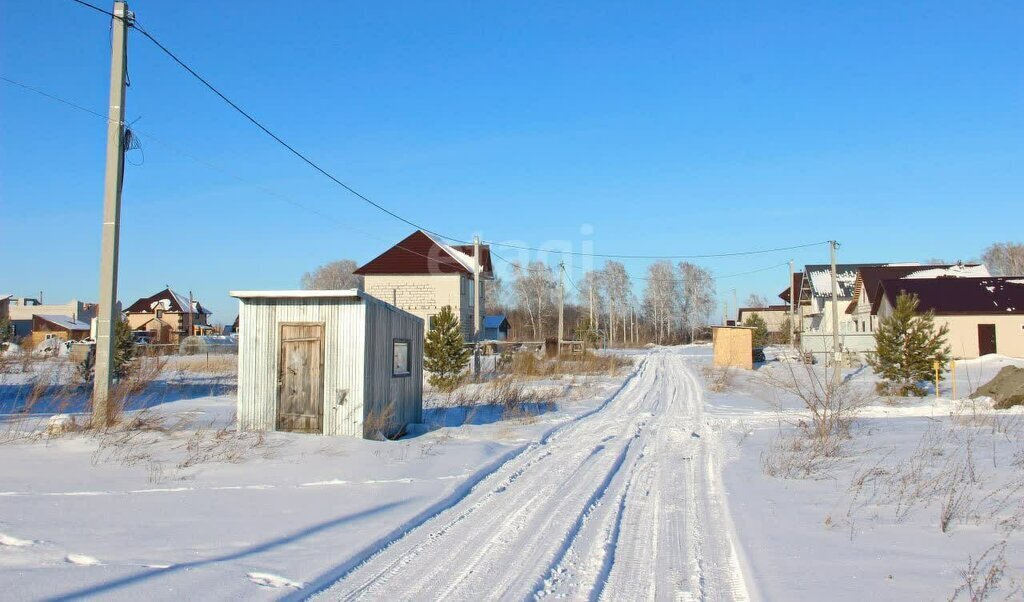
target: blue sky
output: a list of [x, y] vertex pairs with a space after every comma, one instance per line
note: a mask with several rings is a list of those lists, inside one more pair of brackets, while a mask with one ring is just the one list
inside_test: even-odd
[[[842, 262], [975, 258], [991, 241], [1020, 239], [1024, 214], [1024, 3], [698, 3], [262, 2], [223, 4], [140, 1], [130, 4], [143, 26], [241, 105], [350, 185], [409, 219], [451, 236], [544, 245], [555, 240], [605, 253], [685, 255], [777, 247], [836, 238]], [[170, 284], [212, 306], [217, 321], [232, 321], [237, 310], [228, 289], [297, 288], [300, 275], [321, 263], [338, 258], [370, 259], [411, 230], [325, 180], [244, 121], [137, 33], [130, 38], [128, 119], [143, 136], [143, 150], [130, 152], [123, 201], [120, 296], [126, 303]], [[26, 296], [44, 290], [47, 300], [96, 299], [105, 121], [0, 81], [0, 290]], [[109, 20], [68, 0], [41, 0], [37, 3], [3, 2], [0, 23], [0, 74], [105, 114], [109, 61]], [[800, 265], [828, 261], [826, 246], [806, 250], [700, 261], [721, 276], [794, 260]], [[726, 299], [755, 292], [771, 297], [785, 286], [785, 267], [719, 282]], [[643, 275], [647, 261], [628, 261], [631, 273]]]

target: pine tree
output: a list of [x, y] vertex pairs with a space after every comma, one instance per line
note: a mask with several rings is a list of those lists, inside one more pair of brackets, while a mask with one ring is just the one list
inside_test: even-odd
[[428, 380], [431, 385], [443, 391], [451, 391], [457, 386], [463, 371], [469, 363], [470, 351], [466, 349], [459, 322], [450, 306], [445, 306], [435, 317], [434, 323], [427, 335], [424, 347], [424, 368], [431, 373]]
[[937, 361], [942, 365], [949, 361], [950, 350], [945, 341], [949, 326], [943, 325], [940, 329], [935, 328], [933, 310], [918, 315], [919, 300], [916, 295], [902, 293], [898, 296], [893, 313], [881, 321], [875, 335], [876, 347], [875, 355], [869, 359], [869, 364], [884, 380], [886, 389], [902, 395], [913, 393], [920, 395], [924, 393], [917, 383], [928, 380], [934, 373], [933, 363]]
[[115, 377], [120, 379], [126, 376], [130, 373], [135, 356], [136, 349], [133, 331], [125, 320], [118, 320], [115, 325], [115, 347], [113, 361], [113, 368]]
[[753, 313], [743, 321], [743, 326], [754, 328], [753, 337], [753, 347], [763, 347], [768, 344], [769, 335], [766, 322], [759, 314]]

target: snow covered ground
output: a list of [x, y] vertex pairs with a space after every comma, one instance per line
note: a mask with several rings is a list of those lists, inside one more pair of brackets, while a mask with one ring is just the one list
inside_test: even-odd
[[[471, 388], [452, 399], [431, 396], [423, 424], [402, 440], [381, 442], [276, 433], [236, 433], [231, 427], [235, 408], [231, 376], [176, 359], [137, 404], [137, 429], [46, 437], [0, 436], [0, 578], [4, 598], [213, 599], [515, 599], [554, 597], [573, 600], [750, 599], [792, 600], [947, 599], [965, 582], [965, 574], [1004, 570], [997, 599], [1004, 599], [1022, 573], [1024, 510], [1024, 413], [931, 397], [894, 403], [876, 399], [862, 409], [838, 452], [802, 478], [767, 476], [762, 463], [779, 461], [780, 442], [790, 441], [804, 414], [797, 400], [767, 384], [792, 366], [773, 360], [755, 372], [734, 373], [722, 391], [710, 393], [710, 346], [625, 351], [637, 364], [621, 375], [545, 379], [528, 385], [536, 401], [514, 410], [475, 401], [487, 392]], [[1011, 359], [992, 357], [958, 364], [960, 394], [982, 384]], [[36, 377], [0, 374], [0, 402], [14, 409]], [[875, 381], [869, 369], [845, 372], [852, 387], [869, 393]]]

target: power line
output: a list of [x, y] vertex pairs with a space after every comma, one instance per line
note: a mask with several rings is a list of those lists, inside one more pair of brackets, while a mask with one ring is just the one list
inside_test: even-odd
[[[390, 242], [378, 236], [356, 227], [329, 214], [299, 202], [274, 190], [257, 183], [250, 181], [219, 166], [209, 162], [181, 148], [144, 131], [132, 127], [132, 132], [142, 136], [211, 170], [231, 178], [241, 183], [254, 187], [271, 196], [332, 222], [336, 225], [365, 236], [370, 239], [389, 244]], [[112, 121], [109, 117], [72, 101], [65, 99], [24, 83], [0, 75], [0, 80], [101, 119], [106, 122]], [[392, 246], [440, 265], [452, 265], [451, 262], [429, 256], [394, 243]]]
[[[140, 25], [137, 20], [131, 19], [128, 24], [151, 42], [183, 69], [255, 126], [295, 156], [342, 188], [375, 208], [408, 225], [440, 238], [464, 244], [471, 244], [471, 241], [445, 235], [430, 229], [402, 216], [371, 199], [345, 183], [276, 134], [227, 96]], [[645, 259], [649, 260], [666, 259], [700, 259], [752, 255], [793, 250], [827, 244], [828, 240], [812, 243], [767, 249], [733, 252], [702, 254], [666, 255], [603, 254], [574, 251], [562, 251], [566, 255], [613, 259]], [[494, 246], [539, 252], [551, 252], [543, 248], [486, 240], [483, 243]], [[113, 18], [121, 18], [108, 11], [83, 0], [71, 1]]]
[[614, 259], [638, 259], [655, 260], [696, 259], [718, 258], [761, 254], [806, 248], [828, 244], [830, 241], [821, 241], [791, 246], [757, 250], [706, 254], [674, 255], [643, 255], [590, 253], [575, 251], [563, 251], [539, 248], [493, 241], [483, 241], [490, 245], [516, 249], [575, 256]]

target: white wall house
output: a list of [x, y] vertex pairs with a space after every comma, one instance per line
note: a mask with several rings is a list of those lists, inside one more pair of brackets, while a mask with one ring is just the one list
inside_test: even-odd
[[[479, 269], [481, 290], [486, 282], [493, 279], [490, 251], [486, 245], [481, 245], [479, 263], [473, 257], [473, 245], [447, 245], [422, 231], [418, 230], [354, 272], [364, 278], [363, 289], [370, 294], [423, 319], [428, 330], [432, 319], [445, 306], [451, 306], [461, 324], [464, 338], [468, 341], [472, 340], [474, 329], [474, 272]], [[482, 306], [485, 293], [482, 289], [478, 294]], [[479, 314], [481, 321], [485, 313], [484, 307], [480, 307]]]
[[237, 291], [229, 293], [240, 301], [239, 369], [238, 374], [238, 425], [241, 430], [269, 431], [278, 430], [374, 438], [399, 434], [406, 425], [422, 421], [423, 344], [424, 330], [423, 320], [358, 290], [325, 291], [305, 290], [301, 291]]
[[806, 265], [801, 282], [800, 300], [802, 312], [802, 319], [800, 340], [802, 352], [816, 354], [826, 354], [833, 351], [833, 314], [838, 316], [841, 351], [858, 351], [867, 344], [867, 336], [856, 332], [852, 317], [845, 312], [852, 299], [857, 273], [861, 268], [877, 266], [882, 264], [837, 264], [837, 305], [832, 302], [831, 269], [830, 264]]

